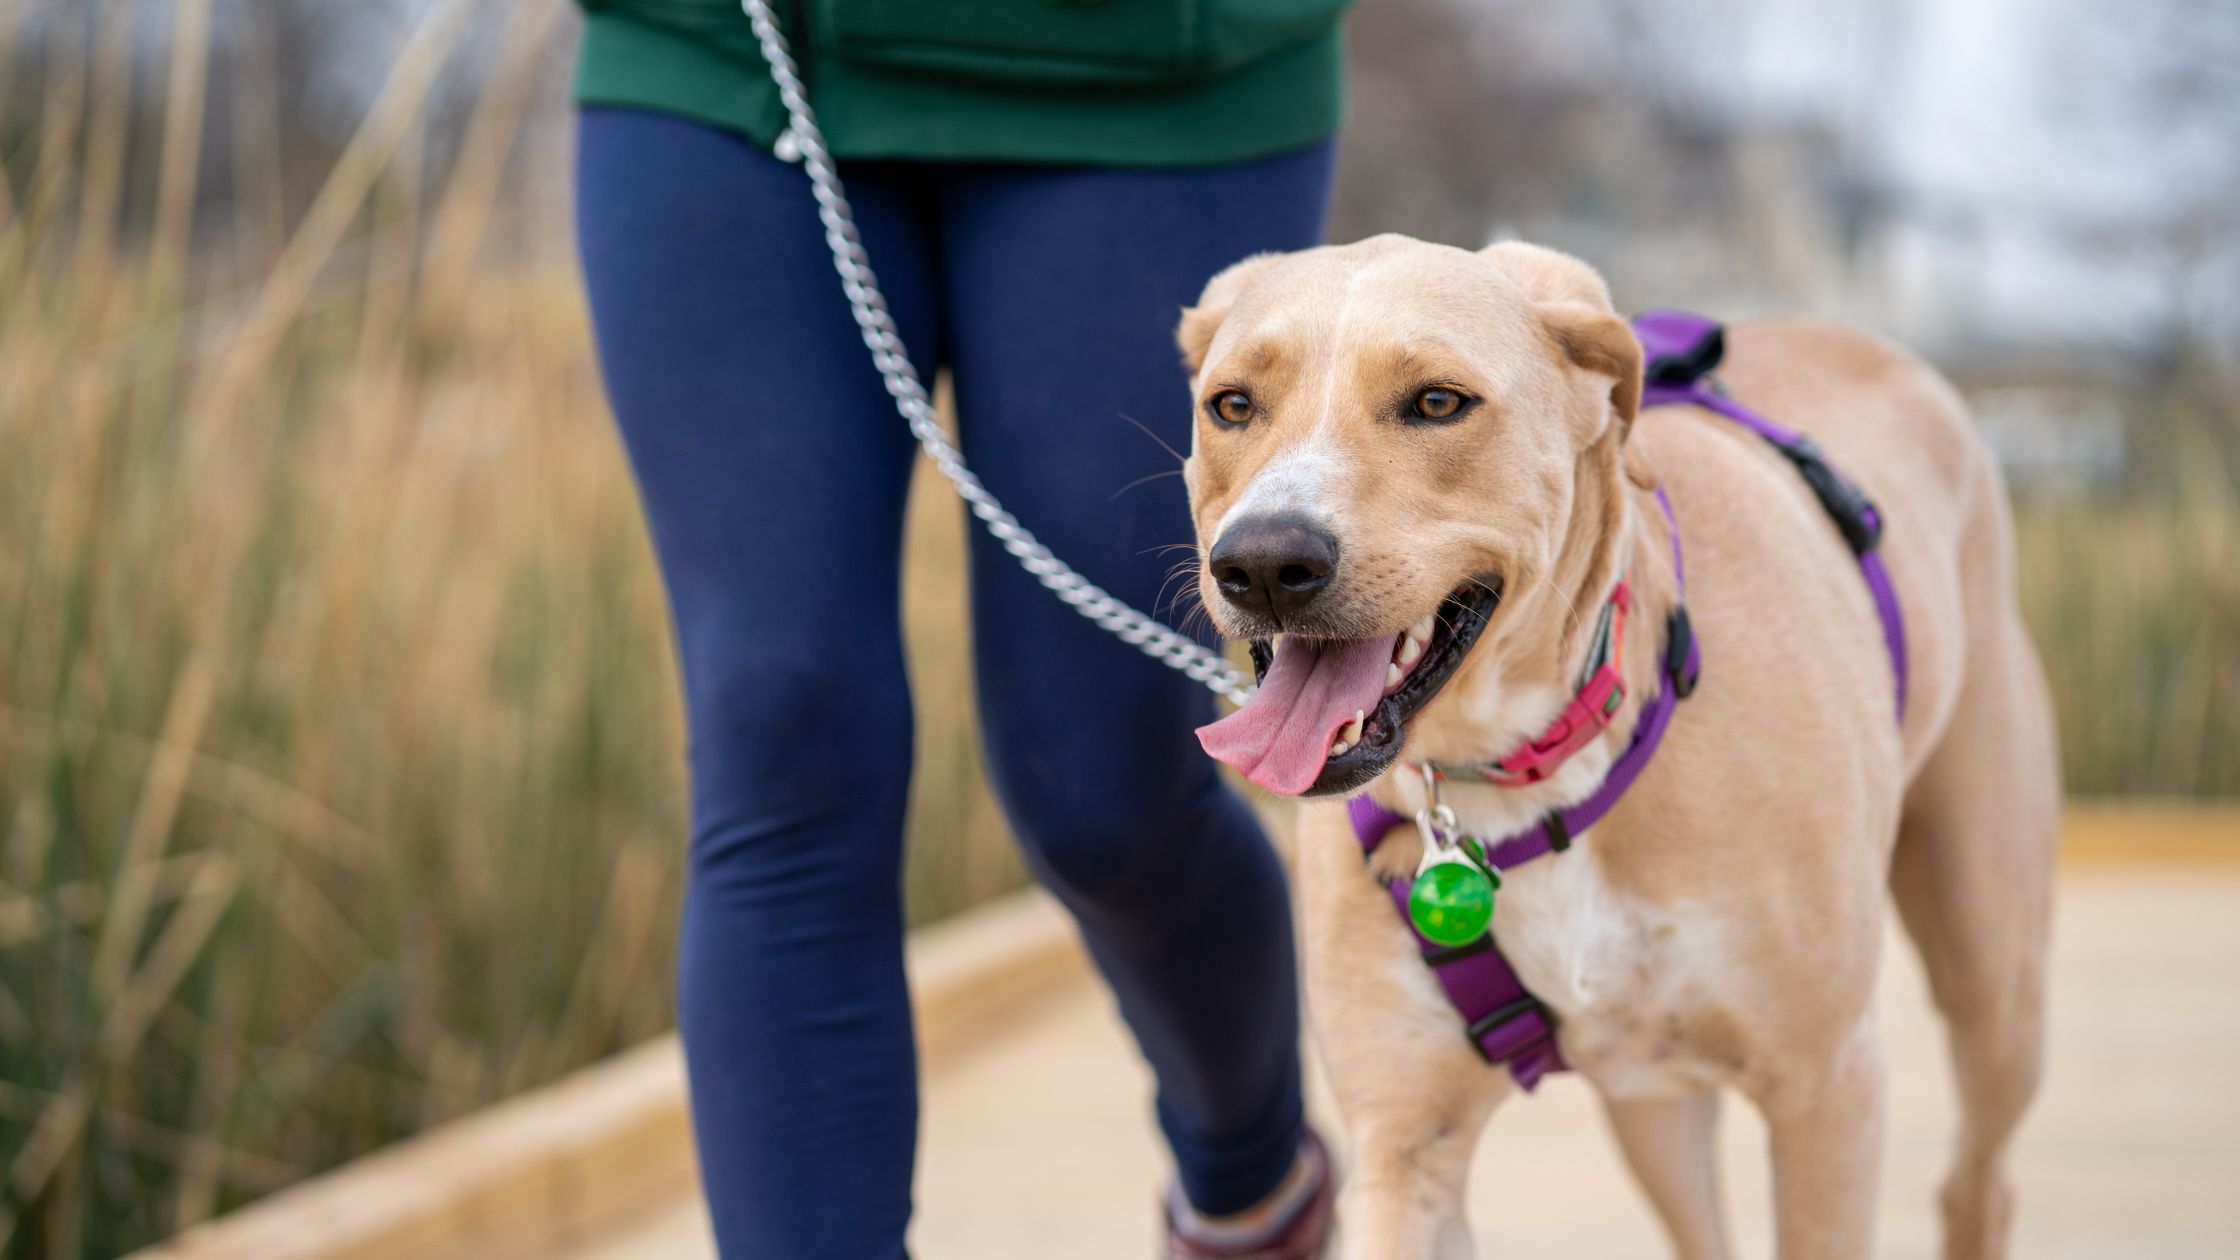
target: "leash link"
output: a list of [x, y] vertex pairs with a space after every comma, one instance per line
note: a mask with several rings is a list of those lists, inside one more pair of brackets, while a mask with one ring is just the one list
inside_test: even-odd
[[1223, 657], [1110, 594], [1062, 562], [1007, 510], [973, 473], [941, 423], [903, 345], [872, 270], [844, 190], [806, 94], [806, 87], [768, 0], [740, 0], [789, 120], [773, 151], [782, 160], [801, 164], [810, 180], [826, 242], [856, 324], [889, 393], [921, 449], [991, 534], [1039, 583], [1094, 624], [1227, 699], [1243, 705], [1253, 690], [1241, 672]]

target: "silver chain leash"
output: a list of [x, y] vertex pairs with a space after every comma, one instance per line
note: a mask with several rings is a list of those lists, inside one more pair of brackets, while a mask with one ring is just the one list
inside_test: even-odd
[[766, 0], [741, 0], [789, 119], [776, 148], [779, 158], [802, 163], [810, 180], [826, 240], [857, 326], [889, 393], [920, 447], [980, 521], [1037, 581], [1099, 627], [1240, 705], [1252, 691], [1244, 675], [1224, 658], [1099, 588], [1059, 559], [1001, 505], [972, 472], [942, 426], [906, 352], [885, 303], [789, 47]]

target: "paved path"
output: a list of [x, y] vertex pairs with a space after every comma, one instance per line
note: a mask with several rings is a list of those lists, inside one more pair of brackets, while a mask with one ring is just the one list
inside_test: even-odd
[[[2153, 866], [2074, 864], [2064, 870], [2049, 1083], [2017, 1150], [2021, 1210], [2015, 1256], [2032, 1260], [2229, 1260], [2240, 1255], [2240, 890], [2240, 867], [2187, 863]], [[1145, 1260], [1153, 1249], [1153, 1188], [1165, 1173], [1148, 1116], [1148, 1078], [1101, 990], [1083, 983], [1023, 1018], [1015, 1030], [928, 1083], [913, 1253], [921, 1260]], [[1565, 1076], [1497, 1114], [1478, 1157], [1471, 1205], [1481, 1249], [1489, 1257], [1655, 1257], [1665, 1254], [1646, 1207], [1620, 1168], [1585, 1085]], [[1952, 1105], [1937, 1032], [1911, 953], [1894, 940], [1882, 1001], [1894, 1085], [1880, 1255], [1910, 1258], [1935, 1256], [1933, 1187], [1941, 1172]], [[1745, 1103], [1729, 1100], [1723, 1142], [1730, 1211], [1744, 1257], [1770, 1254], [1763, 1130]], [[698, 1204], [681, 1200], [566, 1260], [700, 1260], [713, 1254]]]

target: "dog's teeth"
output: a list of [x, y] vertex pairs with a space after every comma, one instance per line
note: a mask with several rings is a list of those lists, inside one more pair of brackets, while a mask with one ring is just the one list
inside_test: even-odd
[[1428, 614], [1417, 622], [1409, 631], [1409, 637], [1420, 642], [1427, 642], [1434, 632], [1436, 614]]
[[1402, 668], [1411, 668], [1422, 654], [1424, 645], [1421, 639], [1412, 634], [1403, 639], [1397, 658], [1397, 664]]
[[1388, 690], [1397, 686], [1401, 683], [1403, 676], [1401, 668], [1397, 663], [1388, 663], [1388, 668], [1385, 685]]
[[1330, 747], [1328, 755], [1333, 757], [1340, 755], [1359, 742], [1362, 736], [1366, 715], [1365, 710], [1357, 710], [1353, 718], [1337, 733], [1337, 737]]

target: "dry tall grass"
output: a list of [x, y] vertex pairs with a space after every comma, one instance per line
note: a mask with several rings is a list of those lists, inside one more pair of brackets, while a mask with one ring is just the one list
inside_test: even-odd
[[[180, 0], [155, 143], [130, 145], [120, 95], [133, 8], [114, 9], [87, 63], [51, 68], [49, 94], [0, 133], [27, 137], [0, 165], [0, 1253], [52, 1257], [113, 1254], [420, 1127], [552, 1076], [664, 1027], [683, 826], [678, 725], [660, 598], [622, 461], [604, 415], [566, 251], [501, 195], [532, 59], [554, 5], [520, 5], [458, 165], [438, 191], [421, 188], [415, 160], [425, 92], [459, 30], [460, 0], [436, 5], [318, 194], [283, 231], [253, 168], [234, 223], [194, 223], [210, 0]], [[2026, 595], [2068, 717], [2072, 780], [2094, 790], [2239, 791], [2240, 668], [2232, 487], [2214, 465], [2179, 500], [2080, 516], [2073, 507], [2024, 515]], [[908, 883], [914, 915], [933, 915], [1020, 879], [977, 775], [961, 636], [959, 515], [944, 494], [916, 501], [907, 605], [922, 731]], [[272, 120], [238, 114], [235, 153], [258, 154]]]
[[2240, 466], [2240, 407], [2232, 390], [2240, 381], [2218, 382], [2206, 367], [2188, 389], [2175, 392], [2139, 451], [2142, 468], [2132, 491], [2113, 501], [2061, 499], [2017, 505], [2018, 574], [2024, 615], [2045, 662], [2059, 714], [2066, 786], [2075, 795], [2240, 796]]
[[[0, 188], [0, 1255], [110, 1255], [392, 1139], [579, 1065], [665, 1028], [684, 827], [680, 737], [663, 610], [625, 467], [606, 418], [564, 240], [521, 241], [556, 215], [524, 222], [499, 194], [529, 60], [506, 59], [440, 195], [416, 187], [412, 157], [423, 94], [458, 31], [459, 4], [436, 8], [306, 213], [278, 240], [248, 216], [279, 196], [245, 198], [242, 224], [191, 224], [207, 0], [181, 7], [153, 203], [132, 214], [113, 38], [90, 64], [63, 70], [36, 115], [35, 148]], [[925, 494], [915, 514], [909, 611], [924, 723], [909, 884], [914, 915], [935, 915], [1021, 878], [977, 775], [961, 637], [961, 521], [950, 502]], [[551, 4], [516, 11], [514, 45], [532, 43]]]

